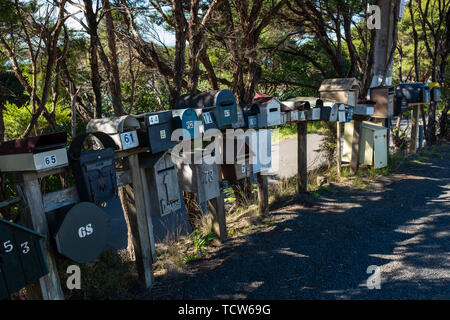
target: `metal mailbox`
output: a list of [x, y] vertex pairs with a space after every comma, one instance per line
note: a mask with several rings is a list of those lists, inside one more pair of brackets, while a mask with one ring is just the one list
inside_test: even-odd
[[237, 120], [232, 126], [233, 129], [244, 128], [246, 127], [246, 123], [244, 115], [243, 107], [239, 105], [237, 107]]
[[178, 179], [181, 190], [191, 192], [196, 194], [200, 204], [204, 203], [209, 200], [216, 198], [220, 196], [220, 186], [221, 174], [219, 165], [215, 164], [208, 164], [204, 162], [201, 164], [195, 164], [194, 157], [194, 153], [187, 153], [184, 159], [191, 159], [191, 163], [186, 163], [179, 158], [176, 164], [178, 171]]
[[67, 152], [65, 148], [67, 141], [67, 134], [64, 132], [52, 134], [32, 137], [0, 143], [0, 171], [5, 172], [41, 171], [64, 166], [68, 164]]
[[395, 91], [394, 87], [386, 86], [382, 86], [380, 87], [370, 88], [370, 100], [375, 102], [374, 111], [372, 117], [377, 118], [389, 118], [394, 116], [394, 99]]
[[430, 89], [427, 83], [402, 83], [397, 86], [395, 92], [395, 96], [398, 102], [405, 98], [407, 104], [416, 103], [430, 103]]
[[233, 155], [234, 164], [222, 164], [222, 176], [224, 180], [231, 182], [236, 182], [242, 180], [251, 176], [252, 172], [252, 167], [250, 163], [250, 148], [248, 145], [248, 143], [238, 136], [234, 136], [226, 139], [231, 139], [234, 141], [228, 143], [224, 141], [224, 154], [227, 155], [227, 145], [232, 144], [234, 145], [233, 149], [234, 157]]
[[119, 150], [126, 150], [139, 147], [139, 141], [137, 131], [141, 126], [138, 120], [134, 116], [127, 116], [115, 117], [98, 119], [94, 119], [89, 122], [86, 128], [86, 132], [102, 132], [108, 134], [112, 138]]
[[331, 107], [329, 106], [323, 106], [319, 109], [321, 110], [320, 116], [320, 120], [323, 121], [330, 121]]
[[200, 122], [196, 113], [194, 109], [188, 108], [189, 109], [184, 109], [172, 110], [172, 114], [174, 122], [174, 129], [185, 129], [185, 134], [183, 135], [183, 139], [188, 140], [195, 139], [200, 137]]
[[346, 109], [345, 105], [341, 104], [339, 105], [338, 114], [338, 122], [344, 123], [345, 121], [346, 123]]
[[431, 101], [436, 102], [440, 102], [441, 98], [441, 93], [440, 84], [436, 82], [434, 82], [429, 84], [430, 89], [430, 93], [431, 97], [430, 96]]
[[281, 118], [281, 102], [274, 98], [270, 96], [259, 94], [254, 97], [254, 102], [258, 105], [259, 109], [258, 120], [258, 127], [271, 127], [280, 125], [282, 123]]
[[251, 129], [257, 128], [258, 126], [258, 116], [260, 112], [259, 108], [257, 105], [253, 104], [253, 105], [243, 107], [244, 116], [245, 122], [245, 127]]
[[374, 112], [375, 108], [375, 102], [371, 101], [364, 101], [357, 104], [354, 110], [354, 114], [357, 115], [371, 116]]
[[354, 78], [339, 78], [337, 79], [328, 79], [323, 81], [319, 90], [320, 94], [320, 98], [324, 101], [339, 103], [343, 103], [352, 106], [356, 106], [360, 89], [360, 85], [358, 81]]
[[59, 211], [48, 214], [48, 219], [50, 230], [55, 240], [58, 252], [68, 258], [78, 263], [88, 263], [93, 261], [98, 258], [105, 249], [108, 242], [111, 230], [111, 218], [105, 211], [94, 204], [90, 202], [81, 202], [72, 207], [66, 212]]
[[135, 116], [141, 125], [141, 129], [137, 132], [142, 146], [148, 146], [151, 153], [154, 154], [169, 150], [175, 146], [176, 142], [171, 140], [174, 128], [172, 116], [172, 111], [165, 111], [161, 112], [140, 114]]
[[172, 161], [170, 153], [166, 153], [155, 156], [149, 153], [141, 153], [139, 156], [140, 167], [146, 169], [146, 175], [148, 187], [151, 191], [150, 194], [151, 214], [155, 217], [163, 217], [169, 214], [176, 212], [182, 208], [182, 199], [178, 181], [178, 175], [176, 166]]
[[306, 111], [306, 118], [307, 120], [316, 121], [321, 119], [321, 108], [311, 108], [311, 109]]
[[214, 112], [214, 108], [205, 108], [203, 109], [195, 109], [195, 111], [200, 121], [200, 123], [199, 130], [201, 134], [205, 134], [208, 130], [219, 129], [217, 123]]
[[257, 145], [256, 147], [251, 145], [249, 146], [254, 149], [250, 151], [253, 156], [251, 161], [253, 173], [258, 173], [265, 172], [271, 169], [272, 165], [272, 151], [271, 134], [271, 130], [267, 129], [262, 129], [254, 132], [253, 131], [253, 135], [256, 135], [256, 141]]
[[26, 286], [38, 280], [42, 277], [49, 273], [47, 263], [42, 246], [42, 240], [45, 236], [32, 230], [0, 218], [0, 299], [5, 298]]
[[218, 127], [222, 129], [230, 127], [237, 122], [237, 104], [235, 96], [229, 89], [216, 91], [204, 92], [196, 95], [190, 94], [185, 95], [180, 98], [177, 103], [176, 109], [195, 108], [205, 108], [214, 107], [214, 111]]
[[[113, 139], [107, 134], [100, 132], [76, 136], [73, 140], [69, 149], [69, 154], [70, 164], [74, 173], [77, 190], [80, 200], [100, 204], [112, 198], [117, 197], [117, 186], [114, 149], [117, 148]], [[83, 145], [90, 134], [103, 144], [104, 149], [93, 150], [88, 152], [82, 152]]]

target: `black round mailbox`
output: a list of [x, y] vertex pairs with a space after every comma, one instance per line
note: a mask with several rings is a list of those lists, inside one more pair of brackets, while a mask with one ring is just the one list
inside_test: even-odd
[[55, 235], [58, 252], [76, 262], [81, 263], [87, 263], [96, 259], [103, 252], [108, 240], [111, 228], [111, 220], [108, 214], [94, 204], [89, 202], [82, 202], [71, 208], [66, 214]]

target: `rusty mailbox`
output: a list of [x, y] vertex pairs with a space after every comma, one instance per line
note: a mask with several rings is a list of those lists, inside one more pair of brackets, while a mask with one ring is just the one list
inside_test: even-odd
[[68, 163], [67, 152], [65, 148], [67, 140], [67, 134], [64, 132], [52, 134], [32, 137], [0, 143], [0, 171], [7, 172], [41, 171], [66, 166]]
[[176, 166], [172, 161], [170, 153], [154, 155], [150, 153], [141, 153], [139, 156], [139, 161], [140, 167], [146, 169], [146, 173], [147, 183], [150, 191], [150, 200], [152, 217], [162, 217], [176, 212], [182, 208], [182, 200], [178, 180], [178, 175]]

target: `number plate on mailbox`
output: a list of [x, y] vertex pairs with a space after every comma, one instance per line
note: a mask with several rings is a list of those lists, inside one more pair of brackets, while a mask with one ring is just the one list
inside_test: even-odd
[[120, 137], [122, 145], [122, 149], [125, 150], [126, 150], [138, 147], [139, 145], [139, 143], [136, 131], [129, 131], [131, 132], [126, 132], [121, 134]]

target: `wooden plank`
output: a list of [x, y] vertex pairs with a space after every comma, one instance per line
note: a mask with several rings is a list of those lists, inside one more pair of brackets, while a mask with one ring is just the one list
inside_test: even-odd
[[142, 168], [141, 171], [142, 186], [144, 197], [144, 198], [148, 228], [148, 229], [150, 240], [152, 260], [154, 262], [157, 260], [156, 249], [154, 237], [153, 226], [151, 216], [152, 218], [152, 210], [151, 199], [152, 199], [148, 185], [146, 170]]
[[226, 219], [224, 201], [224, 194], [222, 190], [220, 192], [220, 196], [209, 201], [208, 202], [209, 207], [212, 217], [212, 231], [216, 233], [219, 238], [221, 242], [225, 241], [228, 235], [227, 234]]
[[40, 293], [44, 300], [64, 300], [64, 297], [59, 276], [58, 275], [55, 258], [54, 251], [48, 239], [50, 238], [47, 220], [45, 213], [44, 205], [39, 182], [36, 174], [27, 173], [23, 175], [23, 185], [22, 187], [25, 200], [29, 208], [29, 213], [34, 230], [47, 236], [47, 240], [43, 241], [43, 247], [50, 273], [39, 280], [40, 288]]
[[342, 126], [341, 122], [337, 122], [337, 168], [338, 176], [341, 176], [342, 166]]
[[414, 104], [413, 107], [412, 125], [411, 130], [411, 136], [409, 149], [409, 153], [414, 154], [412, 153], [416, 153], [417, 147], [417, 138], [419, 126], [418, 119], [419, 110], [420, 104]]
[[268, 182], [268, 176], [263, 173], [258, 173], [257, 175], [258, 191], [258, 198], [259, 214], [262, 216], [268, 216], [269, 214], [269, 203]]
[[[43, 200], [45, 212], [50, 212], [62, 208], [66, 206], [75, 204], [79, 202], [80, 200], [77, 192], [76, 187], [72, 187], [60, 190], [43, 195]], [[124, 171], [120, 171], [116, 173], [117, 179], [117, 183], [119, 187], [131, 184], [131, 174], [129, 170]]]
[[298, 148], [298, 192], [300, 193], [307, 192], [307, 121], [302, 121], [297, 124]]
[[353, 175], [358, 171], [359, 165], [359, 160], [360, 142], [362, 127], [362, 121], [355, 118], [354, 122], [354, 126], [352, 142], [352, 153], [351, 157], [350, 170]]
[[136, 154], [128, 157], [129, 164], [132, 180], [132, 186], [125, 186], [123, 188], [126, 193], [126, 199], [121, 199], [127, 203], [122, 203], [127, 210], [123, 210], [127, 215], [127, 221], [131, 230], [132, 240], [139, 277], [144, 284], [146, 289], [150, 288], [153, 283], [152, 256], [152, 248], [145, 204], [145, 196], [143, 190], [143, 182], [139, 165], [138, 155]]

